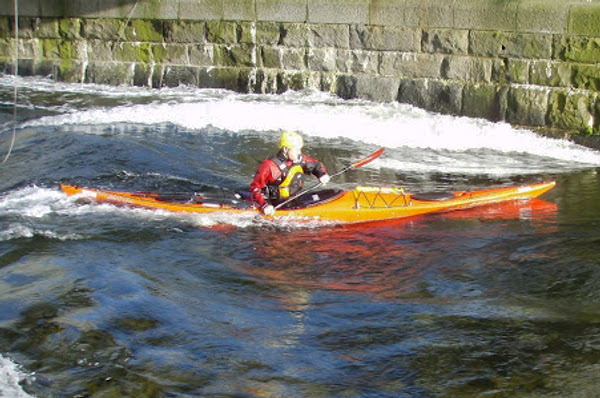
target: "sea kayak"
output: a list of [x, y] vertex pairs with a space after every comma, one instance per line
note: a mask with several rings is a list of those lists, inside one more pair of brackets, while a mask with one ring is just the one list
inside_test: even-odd
[[[476, 207], [502, 202], [534, 199], [552, 188], [557, 184], [553, 181], [529, 185], [503, 187], [481, 190], [440, 193], [406, 193], [403, 189], [383, 187], [358, 187], [352, 191], [329, 189], [306, 194], [276, 212], [275, 217], [289, 217], [320, 220], [343, 223], [358, 223], [391, 220]], [[238, 197], [218, 198], [197, 194], [137, 192], [123, 192], [64, 185], [60, 188], [69, 196], [76, 195], [83, 199], [123, 206], [128, 206], [176, 212], [201, 213], [225, 212], [235, 214], [259, 214], [259, 210], [249, 203]]]

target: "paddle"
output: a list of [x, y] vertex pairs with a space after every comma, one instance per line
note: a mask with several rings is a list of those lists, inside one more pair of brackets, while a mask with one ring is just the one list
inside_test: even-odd
[[[340, 175], [351, 169], [355, 169], [363, 166], [371, 162], [380, 156], [383, 152], [385, 148], [383, 147], [362, 159], [359, 160], [331, 175], [330, 174], [330, 178]], [[273, 207], [276, 211], [278, 209], [286, 204], [311, 191], [324, 185], [320, 182], [313, 186], [303, 190], [284, 201]]]

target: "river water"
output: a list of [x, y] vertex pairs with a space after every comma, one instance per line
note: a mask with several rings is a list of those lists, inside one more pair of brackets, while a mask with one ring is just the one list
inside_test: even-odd
[[[0, 76], [0, 149], [7, 151], [12, 127], [13, 86], [19, 89], [16, 147], [0, 172], [0, 397], [460, 397], [483, 396], [540, 397], [593, 396], [600, 388], [600, 175], [600, 153], [560, 140], [548, 139], [504, 124], [432, 114], [404, 105], [342, 100], [319, 92], [290, 92], [279, 96], [247, 95], [185, 87], [161, 90], [56, 83], [46, 79]], [[379, 160], [332, 180], [331, 186], [350, 189], [358, 184], [402, 187], [411, 192], [460, 190], [557, 180], [558, 186], [538, 200], [374, 225], [344, 226], [286, 221], [273, 222], [219, 215], [184, 215], [77, 202], [58, 191], [59, 183], [127, 190], [228, 192], [248, 185], [260, 160], [275, 153], [278, 136], [283, 129], [299, 130], [306, 138], [306, 153], [323, 160], [331, 173], [385, 145], [386, 150]]]

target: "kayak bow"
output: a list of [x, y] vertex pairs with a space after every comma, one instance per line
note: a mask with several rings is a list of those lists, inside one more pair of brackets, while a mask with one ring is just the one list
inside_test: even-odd
[[[277, 211], [276, 216], [316, 219], [344, 223], [358, 223], [398, 219], [432, 213], [437, 213], [458, 210], [502, 202], [533, 199], [552, 189], [557, 184], [553, 181], [538, 184], [446, 193], [442, 195], [415, 194], [405, 193], [402, 189], [379, 187], [358, 187], [350, 192], [330, 189], [307, 194]], [[191, 195], [188, 202], [165, 200], [160, 193], [146, 193], [122, 192], [88, 188], [66, 185], [61, 185], [61, 189], [69, 196], [75, 195], [102, 203], [176, 212], [201, 213], [223, 212], [237, 214], [259, 214], [259, 210], [243, 200], [204, 197], [200, 195]]]

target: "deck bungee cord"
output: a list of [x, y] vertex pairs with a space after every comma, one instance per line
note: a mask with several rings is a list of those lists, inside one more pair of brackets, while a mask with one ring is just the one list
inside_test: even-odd
[[0, 165], [1, 166], [5, 164], [8, 160], [12, 152], [14, 146], [16, 135], [17, 113], [18, 87], [17, 83], [17, 79], [19, 72], [18, 64], [19, 58], [19, 46], [18, 41], [19, 29], [18, 0], [14, 0], [14, 10], [15, 40], [15, 67], [14, 76], [13, 107], [13, 123], [12, 134], [10, 143], [9, 148]]

